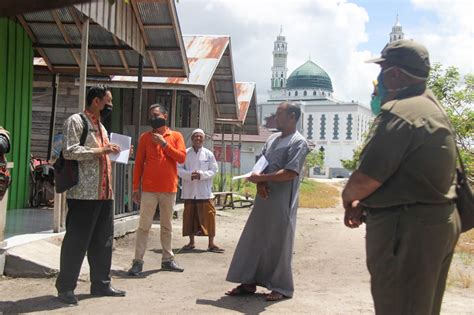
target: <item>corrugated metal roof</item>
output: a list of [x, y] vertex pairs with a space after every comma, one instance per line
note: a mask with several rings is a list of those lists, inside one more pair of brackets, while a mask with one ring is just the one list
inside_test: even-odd
[[130, 0], [128, 5], [122, 1], [117, 1], [110, 5], [108, 0], [98, 0], [93, 2], [53, 10], [23, 14], [18, 16], [19, 21], [28, 33], [33, 42], [33, 46], [42, 56], [50, 71], [60, 73], [79, 73], [78, 58], [73, 58], [72, 51], [80, 50], [81, 40], [81, 27], [86, 16], [92, 20], [89, 29], [89, 47], [88, 74], [93, 75], [106, 75], [123, 74], [138, 75], [138, 53], [144, 54], [144, 75], [186, 77], [189, 72], [184, 44], [181, 33], [174, 0]]
[[[143, 82], [156, 83], [183, 84], [190, 85], [198, 85], [207, 88], [218, 65], [220, 60], [228, 46], [230, 40], [228, 36], [204, 36], [183, 36], [190, 70], [189, 78], [173, 77], [147, 77], [143, 78]], [[134, 76], [114, 76], [111, 81], [132, 82], [136, 82], [139, 80]]]
[[[186, 49], [190, 71], [189, 78], [173, 77], [144, 77], [142, 82], [160, 85], [161, 87], [165, 84], [176, 85], [200, 86], [205, 90], [210, 86], [214, 90], [215, 102], [219, 109], [217, 118], [238, 119], [238, 113], [237, 100], [234, 86], [235, 82], [231, 55], [230, 36], [195, 35], [197, 36], [182, 36]], [[138, 82], [137, 77], [131, 76], [114, 76], [111, 81], [114, 82]]]

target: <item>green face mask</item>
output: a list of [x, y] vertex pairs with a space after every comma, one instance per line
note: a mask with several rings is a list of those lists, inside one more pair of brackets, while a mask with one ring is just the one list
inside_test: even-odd
[[376, 93], [372, 95], [372, 98], [370, 103], [372, 112], [377, 116], [380, 112], [383, 99], [388, 95], [388, 91], [383, 84], [383, 72], [382, 72], [378, 75], [377, 82]]

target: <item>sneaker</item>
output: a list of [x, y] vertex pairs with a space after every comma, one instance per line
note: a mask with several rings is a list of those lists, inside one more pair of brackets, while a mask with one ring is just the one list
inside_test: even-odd
[[135, 259], [134, 258], [132, 266], [128, 271], [128, 275], [135, 276], [137, 276], [142, 272], [143, 268], [143, 261]]
[[178, 213], [179, 212], [175, 211], [173, 213], [173, 219], [178, 219]]
[[165, 271], [182, 272], [185, 270], [179, 266], [173, 259], [172, 261], [162, 262], [161, 267], [161, 269]]

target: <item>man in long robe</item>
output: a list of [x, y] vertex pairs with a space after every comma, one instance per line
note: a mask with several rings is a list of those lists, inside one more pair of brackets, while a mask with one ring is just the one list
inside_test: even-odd
[[226, 280], [241, 284], [225, 294], [232, 296], [255, 293], [257, 285], [265, 287], [272, 292], [266, 295], [267, 301], [275, 301], [287, 297], [292, 297], [294, 289], [291, 266], [296, 223], [299, 189], [304, 161], [309, 149], [306, 139], [298, 132], [296, 126], [302, 110], [296, 105], [289, 102], [284, 102], [279, 105], [276, 114], [276, 121], [279, 132], [270, 136], [261, 152], [269, 162], [262, 174], [252, 174], [247, 180], [257, 184], [257, 194], [254, 207], [245, 226], [233, 257]]

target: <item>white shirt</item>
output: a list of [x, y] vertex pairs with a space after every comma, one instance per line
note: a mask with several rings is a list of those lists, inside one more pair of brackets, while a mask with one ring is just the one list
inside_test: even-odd
[[[178, 174], [182, 181], [182, 189], [181, 198], [184, 199], [202, 199], [201, 200], [213, 198], [212, 189], [212, 180], [218, 171], [218, 165], [213, 153], [209, 150], [203, 147], [196, 152], [192, 146], [186, 150], [186, 159], [184, 164], [178, 164]], [[191, 181], [191, 176], [194, 171], [200, 172], [200, 180], [195, 179]]]

